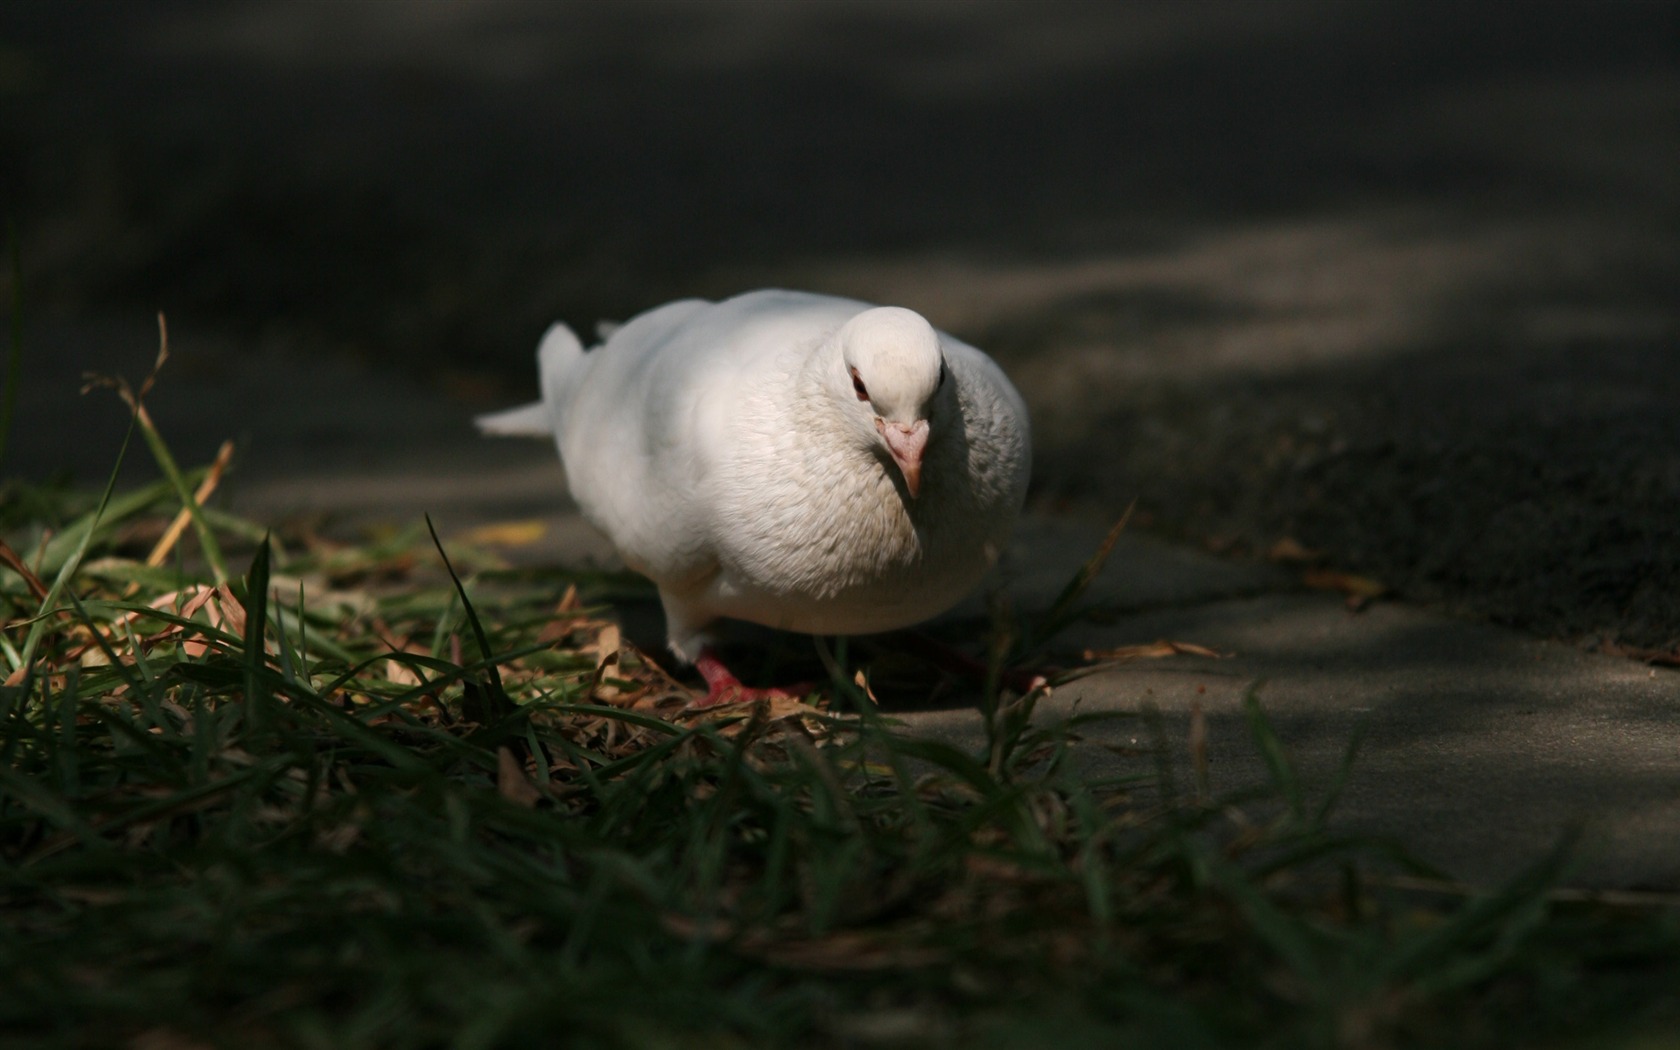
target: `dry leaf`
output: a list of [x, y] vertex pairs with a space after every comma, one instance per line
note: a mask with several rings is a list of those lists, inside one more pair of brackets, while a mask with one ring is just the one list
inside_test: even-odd
[[1233, 654], [1219, 651], [1201, 645], [1162, 639], [1154, 642], [1100, 650], [1085, 650], [1083, 656], [1086, 661], [1099, 661], [1121, 663], [1142, 659], [1164, 658], [1179, 655], [1190, 655], [1218, 659], [1228, 658]]
[[596, 637], [593, 647], [596, 654], [596, 667], [602, 667], [618, 655], [622, 646], [622, 635], [619, 627], [612, 623], [604, 623]]
[[1303, 573], [1302, 579], [1307, 586], [1317, 589], [1336, 590], [1346, 594], [1368, 597], [1378, 597], [1388, 592], [1386, 585], [1370, 578], [1349, 573], [1332, 570], [1314, 569]]
[[575, 583], [568, 583], [565, 591], [556, 606], [555, 611], [557, 615], [577, 611], [581, 605]]
[[1349, 611], [1359, 612], [1372, 601], [1388, 593], [1388, 587], [1379, 581], [1355, 574], [1325, 569], [1310, 569], [1303, 573], [1302, 580], [1305, 585], [1314, 589], [1337, 591], [1346, 596]]
[[[191, 512], [184, 505], [172, 521], [146, 560], [147, 566], [158, 567], [163, 565], [169, 553], [191, 522]], [[193, 496], [194, 502], [200, 506], [206, 503], [217, 487], [233, 456], [234, 444], [230, 439], [223, 442], [208, 472]]]
[[217, 586], [217, 599], [207, 604], [206, 611], [211, 614], [212, 625], [223, 629], [236, 636], [243, 637], [246, 629], [246, 611], [227, 583], [223, 583]]
[[1267, 559], [1274, 562], [1309, 562], [1317, 560], [1322, 557], [1322, 553], [1305, 547], [1292, 537], [1279, 538], [1268, 550]]
[[397, 684], [412, 687], [422, 685], [422, 680], [407, 663], [393, 659], [386, 659], [385, 664], [385, 676], [388, 681]]
[[492, 523], [469, 529], [456, 537], [459, 541], [472, 545], [514, 547], [528, 546], [541, 540], [546, 533], [548, 526], [544, 521], [535, 519]]
[[592, 698], [608, 700], [618, 697], [620, 691], [617, 686], [605, 680], [608, 672], [617, 668], [622, 644], [621, 631], [615, 623], [604, 623], [592, 646], [595, 652], [596, 666], [588, 694]]
[[47, 587], [12, 548], [0, 538], [0, 563], [4, 564], [20, 575], [28, 588], [38, 601], [44, 602], [49, 592]]
[[503, 797], [516, 804], [528, 808], [532, 807], [543, 797], [526, 775], [522, 764], [505, 745], [497, 749], [498, 764], [497, 783], [498, 791]]
[[[359, 840], [361, 833], [361, 826], [359, 822], [345, 822], [316, 835], [314, 840], [316, 847], [332, 853], [341, 855]], [[362, 813], [358, 809], [358, 816]]]
[[866, 677], [863, 671], [860, 670], [855, 673], [854, 682], [869, 700], [878, 707], [880, 703], [878, 699], [870, 687]]

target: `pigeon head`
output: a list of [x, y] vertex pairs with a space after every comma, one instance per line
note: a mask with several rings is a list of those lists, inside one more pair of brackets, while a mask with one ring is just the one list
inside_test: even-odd
[[929, 436], [932, 402], [945, 381], [946, 371], [938, 334], [920, 314], [900, 307], [881, 307], [867, 310], [850, 319], [839, 331], [839, 342], [851, 389], [850, 394], [869, 415], [876, 440], [884, 447], [902, 473], [908, 494], [914, 499], [920, 491], [923, 458]]

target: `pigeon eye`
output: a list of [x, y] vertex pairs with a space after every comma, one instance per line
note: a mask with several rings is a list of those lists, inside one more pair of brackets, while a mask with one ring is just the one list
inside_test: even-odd
[[867, 390], [857, 370], [853, 367], [850, 371], [853, 387], [859, 401], [867, 401], [869, 397]]

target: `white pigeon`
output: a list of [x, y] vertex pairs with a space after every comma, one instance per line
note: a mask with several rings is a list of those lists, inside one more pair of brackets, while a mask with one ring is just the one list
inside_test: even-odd
[[587, 518], [611, 540], [627, 565], [656, 582], [664, 608], [671, 651], [697, 666], [710, 685], [705, 704], [775, 692], [743, 688], [712, 653], [714, 621], [727, 617], [810, 634], [865, 634], [910, 626], [948, 609], [972, 590], [999, 556], [1024, 500], [1030, 469], [1029, 423], [1022, 399], [997, 365], [981, 351], [935, 329], [915, 311], [811, 293], [762, 289], [716, 303], [692, 298], [659, 306], [603, 333], [604, 343], [587, 353], [569, 327], [555, 323], [539, 345], [542, 402], [478, 418], [484, 433], [554, 436], [573, 495]]

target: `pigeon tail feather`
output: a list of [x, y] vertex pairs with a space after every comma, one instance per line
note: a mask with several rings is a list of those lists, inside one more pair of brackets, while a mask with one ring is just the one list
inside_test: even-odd
[[[550, 398], [567, 385], [566, 375], [586, 354], [577, 337], [567, 325], [556, 321], [546, 332], [539, 346], [537, 354], [545, 395]], [[475, 417], [475, 423], [483, 434], [495, 436], [553, 437], [554, 425], [547, 400]]]
[[567, 414], [574, 389], [582, 377], [591, 370], [585, 365], [592, 360], [574, 332], [563, 323], [557, 322], [550, 327], [542, 340], [537, 352], [541, 388], [544, 402], [550, 414], [548, 434], [556, 435], [559, 423]]
[[584, 356], [585, 350], [575, 333], [564, 322], [554, 322], [547, 331], [540, 343], [537, 352], [540, 370], [545, 375], [565, 370]]
[[551, 436], [551, 426], [546, 404], [539, 402], [534, 402], [520, 407], [477, 416], [474, 421], [481, 433], [492, 436], [540, 437], [547, 438]]

